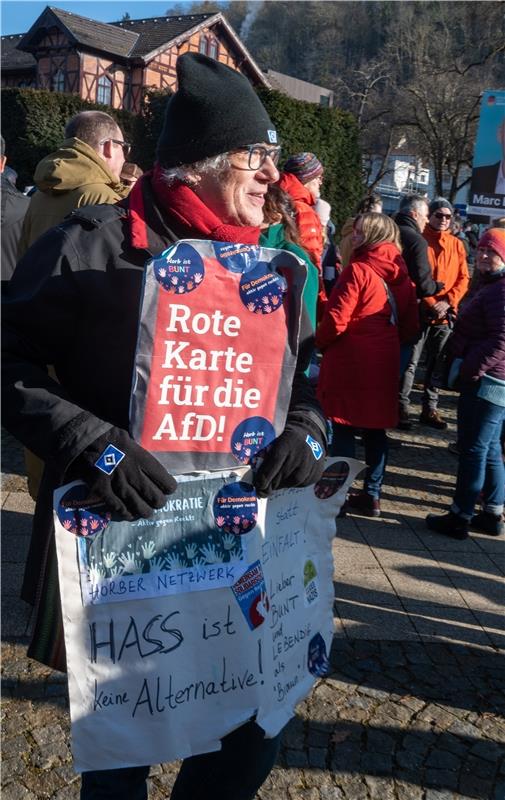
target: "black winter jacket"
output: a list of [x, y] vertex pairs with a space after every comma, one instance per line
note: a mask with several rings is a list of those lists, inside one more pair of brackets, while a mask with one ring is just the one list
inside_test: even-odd
[[[140, 299], [145, 262], [188, 233], [168, 227], [151, 194], [151, 202], [147, 210], [149, 250], [131, 246], [127, 207], [104, 205], [78, 208], [61, 224], [42, 235], [20, 260], [3, 305], [3, 379], [2, 383], [3, 423], [10, 432], [47, 463], [36, 510], [22, 598], [31, 603], [49, 603], [52, 608], [51, 625], [40, 623], [41, 615], [47, 620], [47, 609], [40, 612], [35, 637], [41, 638], [40, 630], [45, 631], [45, 641], [33, 644], [28, 654], [55, 667], [62, 667], [50, 627], [58, 627], [58, 590], [54, 564], [54, 538], [52, 526], [52, 490], [64, 482], [67, 468], [88, 445], [112, 426], [129, 429], [129, 403], [139, 316]], [[308, 417], [324, 432], [324, 417], [304, 373], [312, 349], [313, 335], [310, 325], [306, 325], [291, 395], [290, 414], [296, 417]], [[53, 364], [60, 384], [50, 378], [46, 370], [46, 364]]]
[[416, 292], [419, 299], [435, 295], [443, 288], [443, 284], [434, 280], [431, 266], [428, 259], [428, 252], [427, 243], [420, 231], [414, 219], [408, 214], [400, 212], [395, 217], [395, 221], [399, 228], [402, 247], [402, 254], [407, 266], [410, 276], [416, 287]]
[[3, 293], [16, 267], [18, 244], [20, 238], [23, 220], [29, 206], [30, 200], [15, 188], [2, 173], [0, 177], [1, 183], [1, 269], [2, 291]]

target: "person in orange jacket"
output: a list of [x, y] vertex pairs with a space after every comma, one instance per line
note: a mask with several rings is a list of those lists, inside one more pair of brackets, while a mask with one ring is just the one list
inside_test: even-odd
[[320, 161], [313, 153], [305, 152], [290, 157], [285, 164], [278, 184], [280, 188], [291, 196], [295, 206], [296, 222], [302, 247], [308, 254], [312, 262], [317, 268], [320, 274], [324, 239], [321, 221], [315, 209], [315, 205], [320, 195], [320, 188], [323, 181], [323, 167]]
[[469, 284], [469, 276], [466, 255], [462, 242], [451, 233], [450, 227], [454, 212], [453, 206], [447, 199], [439, 197], [434, 199], [429, 206], [429, 219], [423, 233], [428, 245], [428, 258], [432, 268], [433, 279], [444, 284], [444, 288], [435, 295], [423, 298], [421, 302], [422, 332], [403, 377], [400, 392], [400, 420], [405, 424], [409, 419], [409, 401], [416, 370], [422, 351], [426, 347], [426, 366], [422, 406], [420, 422], [436, 429], [443, 430], [448, 426], [438, 412], [438, 389], [432, 384], [432, 376], [437, 359], [449, 335], [460, 303], [467, 291]]

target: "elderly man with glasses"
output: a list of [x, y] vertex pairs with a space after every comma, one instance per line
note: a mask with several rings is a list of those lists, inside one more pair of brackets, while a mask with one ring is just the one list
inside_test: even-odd
[[408, 422], [409, 401], [417, 367], [422, 351], [426, 347], [426, 366], [420, 423], [442, 431], [448, 426], [438, 412], [438, 401], [439, 391], [432, 381], [434, 369], [439, 355], [451, 331], [460, 303], [467, 291], [469, 283], [469, 277], [465, 250], [461, 241], [451, 233], [450, 227], [455, 209], [446, 198], [435, 198], [429, 205], [428, 223], [424, 229], [423, 234], [428, 246], [428, 258], [431, 265], [434, 280], [444, 286], [437, 294], [423, 298], [421, 302], [422, 334], [413, 351], [410, 361], [404, 374], [400, 391], [400, 408], [402, 421]]
[[[55, 567], [52, 490], [74, 476], [85, 480], [91, 493], [126, 520], [150, 516], [176, 488], [175, 480], [154, 457], [129, 437], [129, 410], [142, 285], [146, 261], [182, 238], [258, 245], [267, 188], [278, 180], [279, 145], [275, 128], [245, 76], [205, 56], [187, 52], [177, 60], [178, 89], [168, 102], [154, 168], [139, 179], [126, 200], [115, 206], [104, 205], [75, 210], [69, 219], [45, 234], [19, 263], [4, 313], [3, 406], [5, 427], [45, 460], [46, 468], [36, 510], [31, 547], [22, 596], [37, 607], [37, 618], [29, 655], [53, 667], [65, 669], [60, 603]], [[273, 441], [255, 475], [256, 492], [266, 497], [272, 489], [310, 485], [318, 480], [324, 467], [325, 422], [305, 375], [313, 333], [302, 314], [299, 358], [292, 386], [285, 430]], [[251, 800], [274, 764], [280, 738], [267, 739], [253, 718], [223, 739], [221, 751], [185, 759], [171, 794], [172, 800]], [[145, 800], [148, 766], [83, 773], [81, 800], [100, 798]], [[111, 445], [125, 454], [109, 477], [100, 472], [97, 464]], [[54, 364], [60, 384], [56, 384], [44, 371], [46, 363]], [[308, 439], [320, 449], [316, 457]]]

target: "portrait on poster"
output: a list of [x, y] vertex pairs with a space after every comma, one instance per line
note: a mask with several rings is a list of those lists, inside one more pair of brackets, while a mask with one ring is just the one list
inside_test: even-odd
[[482, 98], [477, 136], [475, 145], [472, 176], [469, 197], [468, 213], [473, 216], [481, 215], [487, 218], [505, 215], [505, 91], [485, 91]]

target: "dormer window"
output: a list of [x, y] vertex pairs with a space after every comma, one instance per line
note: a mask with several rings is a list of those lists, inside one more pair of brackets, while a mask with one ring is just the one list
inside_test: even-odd
[[213, 38], [212, 37], [209, 41], [208, 48], [208, 55], [210, 58], [217, 59], [218, 55], [218, 46], [217, 41]]
[[199, 52], [209, 57], [217, 60], [219, 52], [219, 45], [217, 40], [214, 36], [210, 35], [201, 35], [199, 43]]

